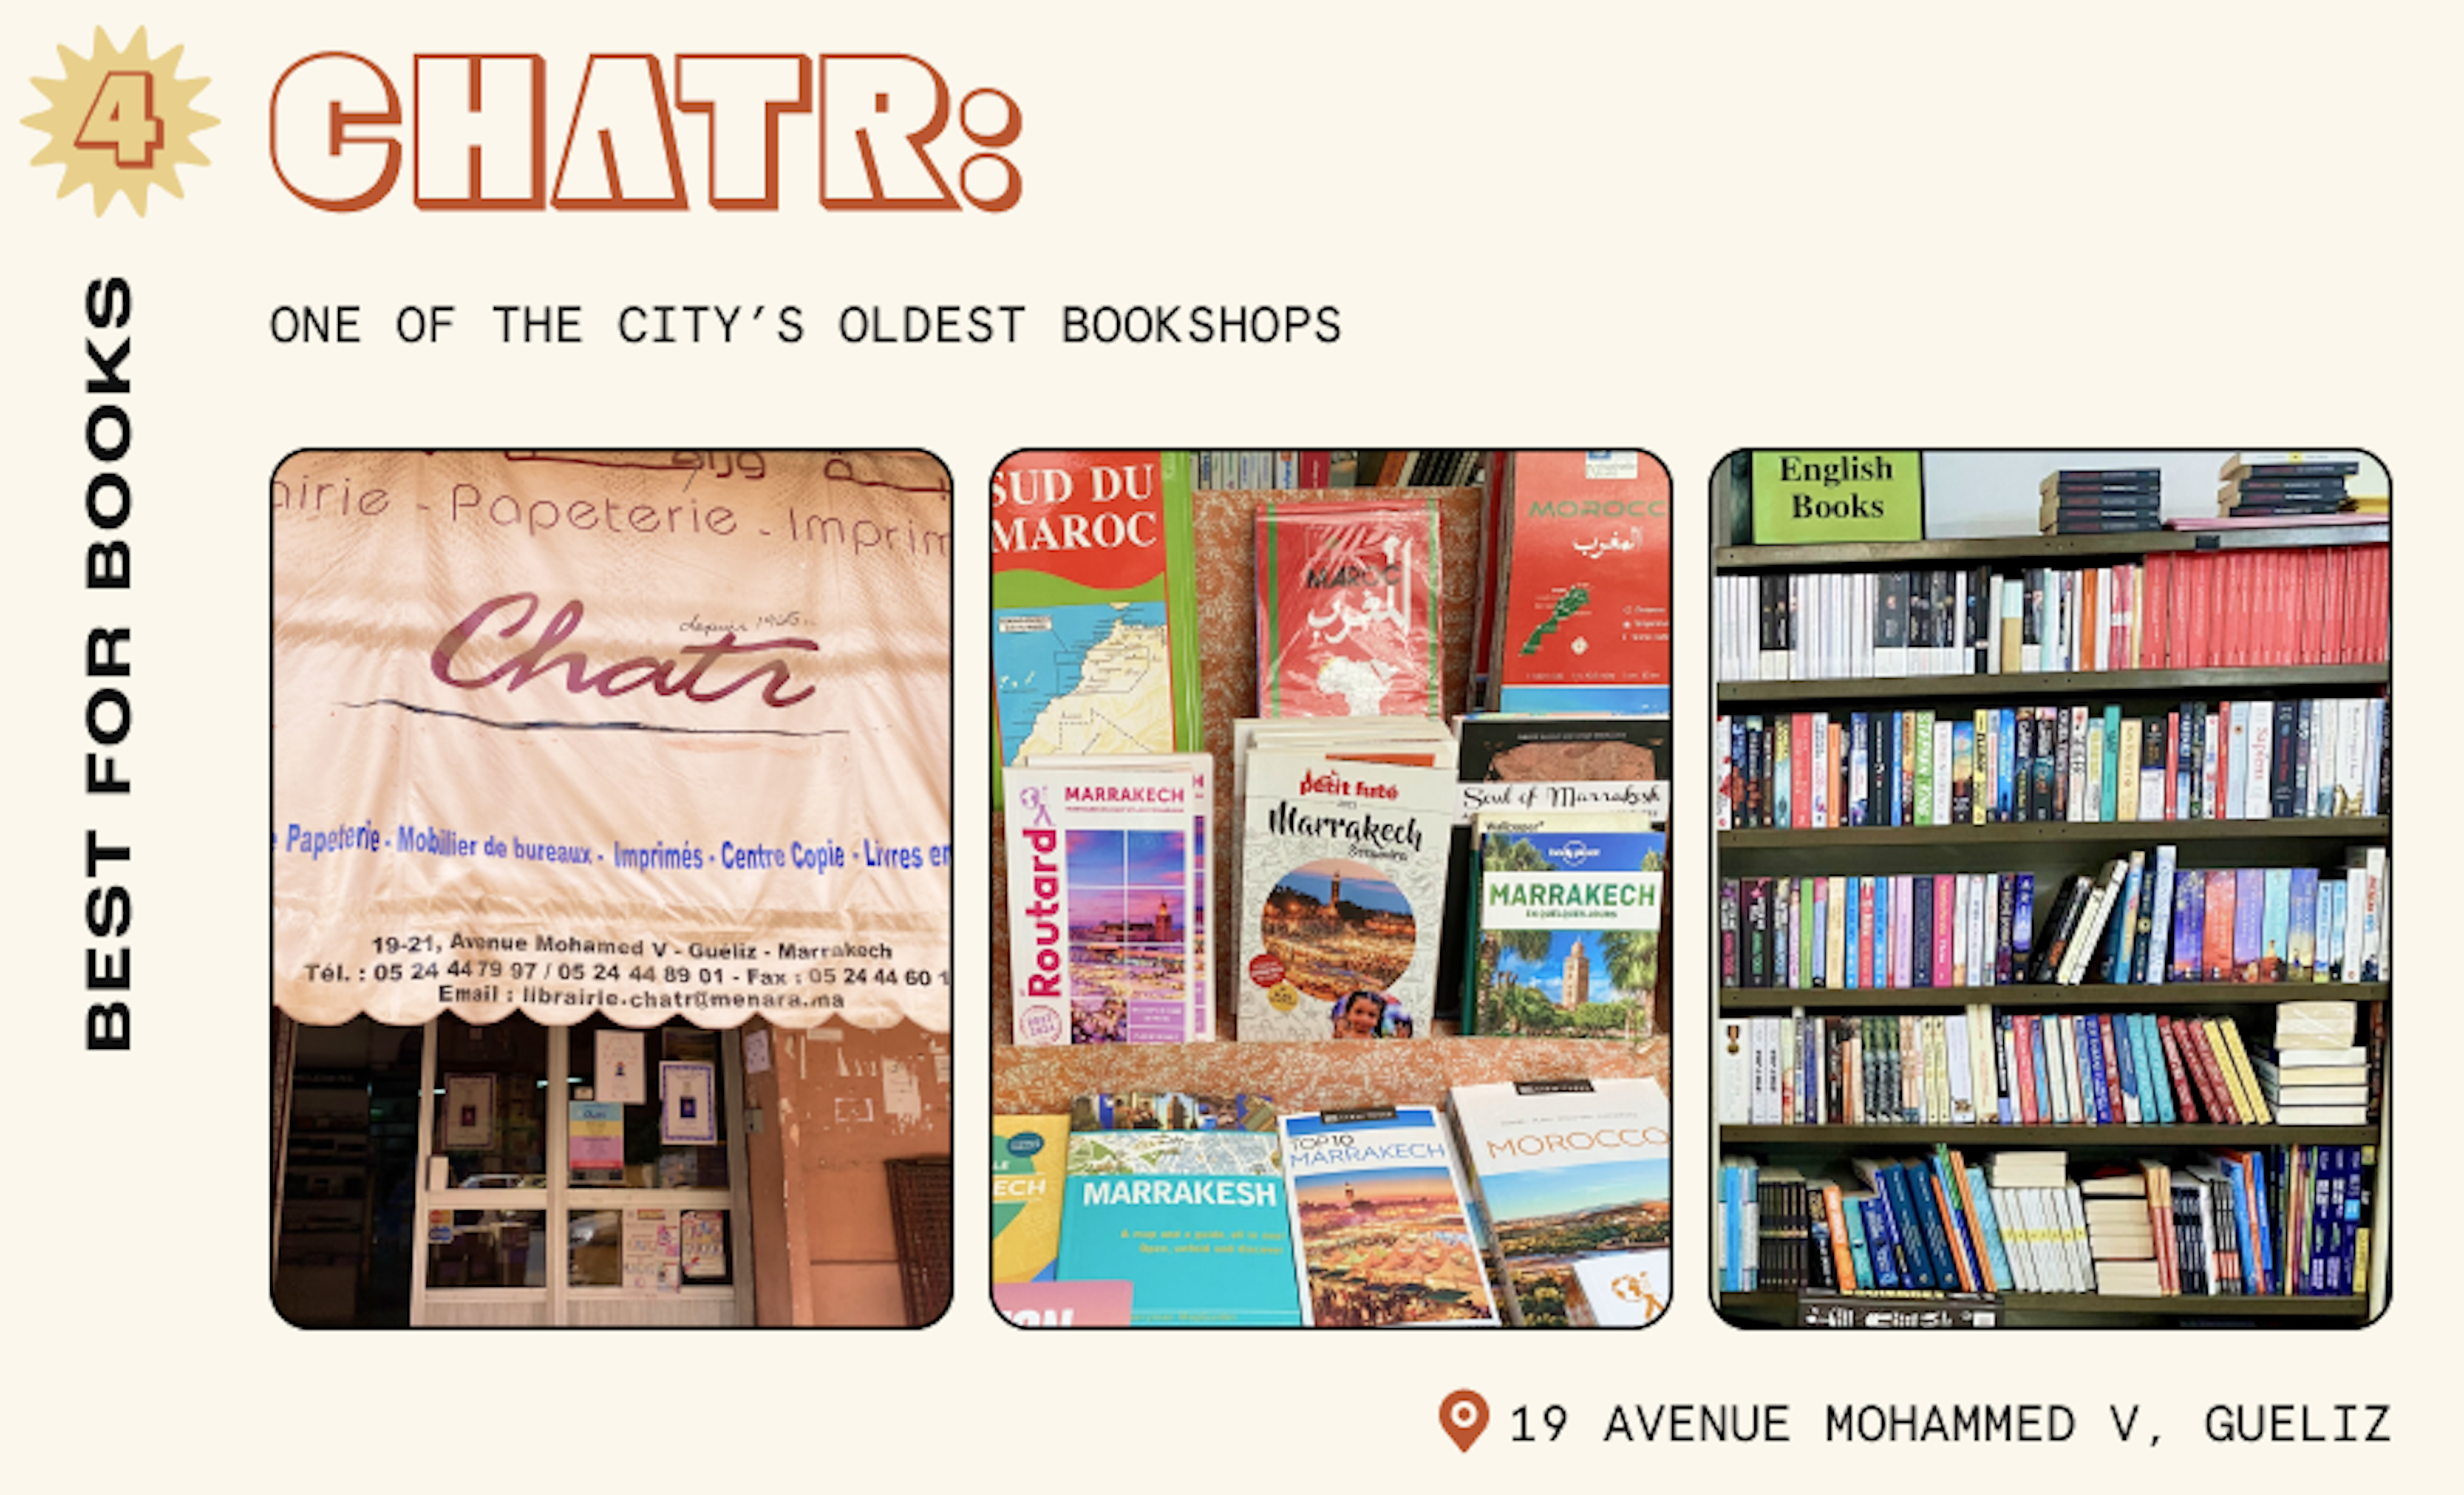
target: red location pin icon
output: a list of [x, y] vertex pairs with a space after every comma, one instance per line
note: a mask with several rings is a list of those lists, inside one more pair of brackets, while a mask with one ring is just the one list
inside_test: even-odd
[[1467, 1452], [1483, 1434], [1489, 1419], [1489, 1409], [1484, 1397], [1468, 1388], [1449, 1394], [1441, 1403], [1441, 1425], [1462, 1452]]

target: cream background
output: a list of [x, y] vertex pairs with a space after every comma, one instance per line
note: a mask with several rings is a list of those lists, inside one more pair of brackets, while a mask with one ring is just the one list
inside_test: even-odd
[[[2407, 992], [2397, 1061], [2413, 1185], [2398, 1203], [2407, 1265], [2389, 1319], [2366, 1332], [2289, 1339], [2053, 1333], [1985, 1339], [1753, 1337], [1720, 1326], [1705, 1302], [1707, 1064], [1698, 1044], [1678, 1050], [1676, 1309], [1637, 1336], [1023, 1338], [984, 1308], [983, 1203], [962, 1187], [956, 1308], [926, 1333], [683, 1336], [609, 1347], [573, 1334], [304, 1336], [267, 1307], [264, 1176], [267, 473], [297, 446], [665, 443], [929, 447], [969, 491], [1017, 446], [1646, 445], [1691, 493], [1735, 445], [2369, 446], [2406, 493], [2399, 652], [2410, 679], [2440, 659], [2437, 549], [2464, 538], [2445, 485], [2454, 427], [2456, 16], [2427, 6], [1732, 7], [1335, 7], [1261, 2], [1177, 23], [1168, 8], [1117, 5], [1065, 32], [1055, 7], [599, 6], [540, 19], [501, 3], [376, 10], [15, 5], [0, 26], [9, 121], [43, 107], [26, 80], [101, 24], [187, 47], [212, 160], [143, 218], [52, 199], [57, 168], [0, 170], [8, 258], [0, 327], [13, 451], [6, 552], [20, 633], [7, 875], [20, 1198], [5, 1242], [14, 1467], [113, 1488], [185, 1475], [291, 1489], [739, 1480], [1061, 1488], [1119, 1477], [1493, 1487], [1500, 1482], [1927, 1478], [2064, 1489], [2094, 1479], [2425, 1488], [2443, 1466], [2459, 1313], [2443, 1278], [2464, 1208], [2431, 1167], [2458, 1018], [2425, 956], [2454, 876], [2430, 853], [2463, 826], [2431, 761], [2447, 702], [2424, 690], [2404, 697]], [[313, 212], [280, 190], [263, 150], [267, 93], [289, 61], [332, 47], [379, 58], [406, 88], [413, 50], [542, 51], [556, 99], [591, 50], [909, 51], [1023, 104], [1024, 203], [1009, 215], [420, 214], [405, 194], [352, 217]], [[1026, 303], [1022, 346], [845, 349], [823, 332], [800, 346], [627, 348], [610, 335], [623, 303]], [[134, 601], [81, 593], [84, 283], [112, 273], [136, 280]], [[1343, 341], [1293, 349], [1062, 347], [1051, 330], [1063, 301], [1334, 302]], [[2058, 1448], [1832, 1449], [1819, 1441], [1825, 1396], [2069, 1401], [2080, 1431]], [[80, 835], [88, 824], [137, 837], [137, 1048], [82, 1052]], [[80, 802], [83, 628], [137, 621], [132, 805]], [[2198, 1435], [2211, 1402], [2394, 1400], [2392, 1447], [2215, 1447]], [[1791, 1446], [1673, 1449], [1595, 1442], [1612, 1402], [1794, 1402]], [[962, 1159], [988, 1129], [980, 997], [989, 901], [959, 898], [957, 1131]], [[1680, 719], [1708, 723], [1704, 506], [1679, 504]], [[985, 557], [959, 547], [956, 742], [983, 742]], [[264, 330], [276, 302], [362, 302], [372, 341], [354, 348], [278, 348]], [[499, 346], [486, 306], [578, 301], [593, 338], [578, 349]], [[1438, 1435], [1437, 1401], [1468, 1384], [1496, 1413], [1469, 1458]], [[985, 754], [961, 750], [955, 801], [961, 851], [986, 843]], [[1707, 869], [1705, 762], [1682, 769], [1679, 865]], [[445, 346], [394, 344], [390, 313], [410, 300], [461, 308]], [[1574, 1418], [1555, 1447], [1511, 1445], [1507, 1408], [1557, 1401]], [[1679, 940], [1680, 1024], [1706, 1022], [1703, 924]], [[2121, 1452], [2105, 1401], [2140, 1402], [2161, 1447]], [[1125, 1354], [1189, 1374], [1121, 1375]]]

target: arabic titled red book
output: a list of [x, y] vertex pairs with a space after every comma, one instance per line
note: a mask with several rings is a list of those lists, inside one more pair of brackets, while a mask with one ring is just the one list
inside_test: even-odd
[[1268, 717], [1361, 715], [1437, 716], [1440, 711], [1439, 517], [1434, 498], [1404, 502], [1265, 504], [1256, 518], [1260, 715]]

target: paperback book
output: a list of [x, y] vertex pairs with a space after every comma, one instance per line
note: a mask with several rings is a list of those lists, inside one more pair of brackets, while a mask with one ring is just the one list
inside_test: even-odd
[[1431, 1107], [1408, 1106], [1285, 1115], [1280, 1122], [1289, 1183], [1291, 1235], [1299, 1250], [1302, 1321], [1314, 1325], [1351, 1327], [1416, 1325], [1493, 1326], [1501, 1322], [1474, 1238], [1445, 1125]]
[[993, 476], [993, 663], [995, 681], [996, 798], [1003, 767], [1037, 754], [1168, 753], [1200, 746], [1199, 686], [1189, 460], [1186, 452], [1025, 452], [1009, 456]]
[[1304, 1042], [1337, 1037], [1425, 1037], [1431, 1023], [1456, 784], [1451, 770], [1341, 761], [1311, 755], [1260, 753], [1248, 761], [1240, 928], [1241, 1039]]
[[996, 1116], [992, 1144], [993, 1281], [998, 1284], [1052, 1281], [1057, 1275], [1064, 1183], [1066, 1179], [1069, 1119], [1066, 1116]]
[[1278, 1139], [1272, 1134], [1235, 1131], [1177, 1132], [1072, 1132], [1062, 1224], [1060, 1277], [1067, 1281], [1127, 1281], [1133, 1287], [1131, 1321], [1139, 1325], [1271, 1326], [1303, 1323], [1291, 1246], [1292, 1238]]
[[1205, 976], [1206, 821], [1211, 809], [1211, 768], [1205, 755], [1189, 755], [1163, 765], [1121, 769], [1020, 767], [1007, 775], [1005, 829], [1011, 918], [1014, 1041], [1023, 1044], [1185, 1041], [1212, 1036], [1212, 1006]]
[[[1641, 1079], [1574, 1079], [1457, 1087], [1448, 1099], [1473, 1199], [1498, 1264], [1497, 1278], [1508, 1321], [1521, 1327], [1573, 1324], [1586, 1300], [1591, 1320], [1604, 1326], [1644, 1325], [1659, 1315], [1668, 1299], [1667, 1255], [1671, 1240], [1668, 1105], [1659, 1083]], [[1586, 1291], [1586, 1269], [1598, 1278]]]
[[1257, 637], [1260, 716], [1438, 716], [1441, 713], [1440, 553], [1438, 505], [1430, 498], [1413, 502], [1263, 504], [1256, 518]]
[[1642, 451], [1557, 451], [1505, 452], [1500, 488], [1504, 557], [1503, 607], [1492, 635], [1488, 677], [1496, 686], [1495, 705], [1508, 712], [1664, 715], [1670, 711], [1669, 478], [1659, 460]]
[[1483, 814], [1474, 824], [1478, 868], [1473, 894], [1476, 950], [1469, 1030], [1485, 1036], [1603, 1037], [1638, 1042], [1651, 1037], [1651, 999], [1656, 982], [1661, 925], [1661, 904], [1666, 839], [1641, 815], [1574, 814], [1528, 816]]

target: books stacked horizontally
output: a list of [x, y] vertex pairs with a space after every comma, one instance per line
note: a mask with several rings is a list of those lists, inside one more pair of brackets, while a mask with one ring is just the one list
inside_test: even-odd
[[1929, 1159], [1850, 1159], [1853, 1180], [1808, 1179], [1793, 1168], [1768, 1168], [1748, 1157], [1723, 1159], [1714, 1244], [1722, 1291], [1813, 1289], [1847, 1293], [2092, 1293], [2145, 1297], [2349, 1296], [2366, 1284], [2373, 1150], [2365, 1147], [2305, 1146], [2209, 1153], [2176, 1168], [2155, 1160], [2074, 1182], [2061, 1153], [2002, 1153], [1982, 1169], [1965, 1163], [1959, 1152], [1938, 1144]]
[[2040, 482], [2039, 533], [2057, 535], [2123, 533], [2159, 529], [2162, 522], [2162, 472], [2154, 468], [2094, 470], [2058, 470]]
[[2263, 1095], [2284, 1125], [2362, 1125], [2372, 1119], [2374, 1088], [2365, 1049], [2356, 1044], [2359, 1004], [2351, 1001], [2322, 1000], [2280, 1004], [2276, 1010], [2275, 1047], [2255, 1052], [2252, 1063]]
[[2390, 777], [2386, 697], [2186, 701], [2169, 710], [2120, 705], [2034, 705], [1995, 708], [1744, 714], [1717, 718], [1723, 759], [1715, 784], [1727, 828], [1811, 829], [2051, 822], [2100, 823], [2363, 816], [2382, 813], [2382, 780]]
[[2233, 1017], [2135, 1013], [2024, 1013], [1974, 1003], [1953, 1013], [1755, 1016], [1723, 1019], [1715, 1061], [1718, 1121], [1723, 1126], [1995, 1125], [2168, 1126], [2180, 1124], [2267, 1125], [2276, 1119]]
[[[2384, 663], [2388, 630], [2388, 548], [2374, 542], [2281, 549], [2160, 552], [2139, 561], [2090, 567], [1983, 564], [1959, 570], [1768, 571], [1717, 577], [1717, 678], [1723, 682], [1966, 676], [2054, 672]], [[2283, 520], [2173, 519], [2168, 528], [2215, 528]], [[2349, 515], [2359, 539], [2383, 518]]]
[[2145, 1171], [2090, 1177], [2079, 1184], [2089, 1254], [2094, 1264], [2096, 1292], [2110, 1295], [2152, 1296], [2166, 1291], [2167, 1273], [2160, 1257], [2154, 1220], [2150, 1213], [2152, 1196], [2164, 1201], [2161, 1213], [2169, 1219], [2169, 1188], [2153, 1176], [2163, 1172], [2160, 1164], [2145, 1164]]
[[2335, 514], [2343, 508], [2348, 478], [2359, 472], [2359, 461], [2311, 459], [2299, 452], [2236, 453], [2220, 467], [2217, 510], [2220, 518], [2298, 518]]

